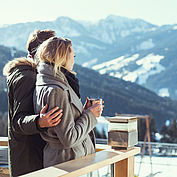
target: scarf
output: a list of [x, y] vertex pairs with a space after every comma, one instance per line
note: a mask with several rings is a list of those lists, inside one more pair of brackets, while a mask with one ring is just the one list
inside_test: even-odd
[[69, 84], [79, 98], [80, 98], [80, 94], [79, 81], [75, 76], [74, 74], [70, 72], [66, 69], [62, 67], [61, 66], [61, 71], [65, 76]]

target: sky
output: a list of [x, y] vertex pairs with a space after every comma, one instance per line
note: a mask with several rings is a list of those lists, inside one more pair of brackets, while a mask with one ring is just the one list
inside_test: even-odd
[[94, 22], [105, 18], [109, 15], [115, 15], [132, 18], [140, 18], [153, 24], [159, 25], [170, 24], [177, 24], [177, 0], [29, 0], [31, 1], [23, 0], [0, 0], [1, 5], [0, 8], [0, 26], [7, 24], [11, 24], [28, 22], [39, 21], [52, 21], [61, 16], [67, 16], [73, 19], [78, 20], [92, 21]]

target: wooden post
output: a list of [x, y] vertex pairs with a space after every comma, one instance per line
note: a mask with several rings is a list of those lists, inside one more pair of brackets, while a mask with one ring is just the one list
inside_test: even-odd
[[121, 161], [115, 163], [115, 177], [134, 177], [134, 156], [132, 156], [130, 157], [125, 159]]

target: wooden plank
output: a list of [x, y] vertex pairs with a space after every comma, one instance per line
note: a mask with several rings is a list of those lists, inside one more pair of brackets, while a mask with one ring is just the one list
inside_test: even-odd
[[96, 144], [96, 152], [98, 152], [104, 150], [111, 150], [112, 149], [111, 146], [103, 144]]
[[132, 156], [128, 158], [121, 161], [115, 163], [115, 177], [134, 177], [134, 156]]
[[117, 151], [113, 150], [106, 150], [98, 152], [94, 154], [89, 155], [78, 159], [66, 162], [61, 164], [55, 165], [55, 167], [63, 170], [69, 172], [68, 174], [61, 176], [73, 177], [78, 176], [89, 173], [89, 172], [94, 171], [105, 166], [115, 163], [122, 160], [139, 153], [140, 152], [140, 148], [134, 148], [130, 150]]
[[116, 147], [131, 147], [137, 144], [138, 142], [138, 132], [136, 131], [129, 132], [125, 131], [111, 131], [109, 132], [108, 133], [108, 145]]
[[49, 167], [42, 170], [39, 170], [31, 173], [25, 174], [27, 175], [23, 175], [20, 177], [56, 177], [61, 176], [68, 173], [69, 172], [67, 172], [63, 170], [58, 169], [58, 168], [53, 167]]
[[8, 137], [0, 137], [0, 146], [8, 146]]
[[106, 117], [104, 118], [110, 122], [124, 123], [132, 122], [133, 121], [137, 121], [137, 117], [130, 117], [120, 116], [117, 116], [113, 117]]

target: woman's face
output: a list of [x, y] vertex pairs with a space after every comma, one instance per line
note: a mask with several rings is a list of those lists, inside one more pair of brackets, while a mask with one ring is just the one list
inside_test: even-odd
[[66, 67], [65, 65], [66, 69], [69, 69], [67, 70], [72, 71], [74, 64], [74, 58], [75, 54], [72, 46], [70, 47], [71, 51], [69, 55], [69, 58], [66, 63]]

